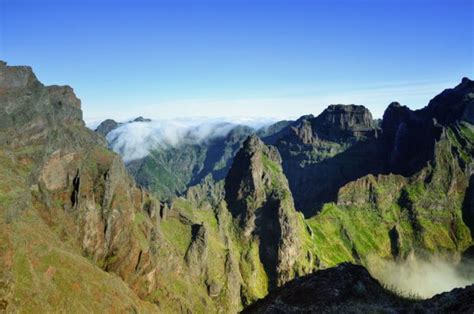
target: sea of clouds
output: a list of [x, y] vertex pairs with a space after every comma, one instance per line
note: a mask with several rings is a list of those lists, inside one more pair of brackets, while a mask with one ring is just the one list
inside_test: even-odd
[[411, 254], [407, 259], [396, 261], [378, 261], [378, 266], [372, 265], [371, 274], [380, 281], [388, 288], [409, 297], [416, 297], [424, 299], [429, 298], [437, 294], [449, 291], [455, 288], [465, 287], [474, 283], [474, 261], [470, 260], [466, 260], [461, 263], [456, 263], [440, 257], [421, 258]]
[[[107, 135], [107, 140], [111, 148], [122, 156], [125, 162], [128, 162], [145, 157], [153, 150], [166, 149], [184, 144], [201, 144], [214, 139], [227, 136], [231, 130], [240, 125], [247, 126], [257, 130], [276, 122], [276, 119], [264, 118], [186, 118], [184, 119], [175, 119], [153, 120], [149, 122], [125, 122]], [[97, 128], [98, 122], [96, 121], [87, 124], [92, 129]]]

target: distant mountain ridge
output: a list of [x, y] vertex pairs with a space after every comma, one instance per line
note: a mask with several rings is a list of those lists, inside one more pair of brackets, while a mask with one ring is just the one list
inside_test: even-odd
[[[256, 129], [242, 125], [235, 125], [228, 135], [218, 137], [206, 142], [186, 144], [186, 136], [179, 147], [158, 148], [151, 150], [148, 156], [128, 163], [128, 167], [133, 175], [140, 184], [149, 188], [162, 198], [167, 199], [184, 194], [190, 187], [212, 181], [218, 181], [224, 178], [237, 151], [242, 145], [244, 140], [251, 134], [256, 134], [268, 144], [273, 144], [289, 132], [290, 126], [294, 126], [303, 121], [315, 118], [311, 115], [302, 117], [296, 121], [280, 121], [268, 126]], [[335, 142], [340, 140], [335, 138], [344, 136], [345, 132], [353, 132], [356, 137], [376, 131], [373, 126], [374, 122], [370, 113], [365, 107], [353, 105], [332, 105], [319, 116], [314, 124], [318, 128], [320, 137], [334, 137]], [[124, 123], [118, 123], [110, 119], [104, 120], [95, 131], [105, 136], [119, 127], [134, 122], [143, 122], [140, 118]], [[316, 141], [309, 132], [303, 141]], [[303, 136], [308, 129], [302, 128], [298, 136]], [[109, 139], [109, 143], [112, 147], [114, 139]], [[187, 156], [188, 160], [184, 161], [182, 156]], [[168, 182], [163, 185], [159, 181]], [[145, 119], [146, 123], [151, 120]], [[188, 166], [183, 168], [184, 163]]]

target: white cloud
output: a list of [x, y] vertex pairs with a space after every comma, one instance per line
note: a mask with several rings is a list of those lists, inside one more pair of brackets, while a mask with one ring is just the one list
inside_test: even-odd
[[108, 134], [107, 139], [111, 148], [122, 156], [125, 162], [129, 162], [147, 156], [151, 150], [158, 149], [165, 149], [171, 147], [176, 147], [182, 144], [198, 144], [210, 140], [225, 136], [234, 128], [238, 125], [245, 125], [256, 129], [274, 122], [276, 120], [268, 119], [244, 118], [239, 119], [209, 118], [190, 118], [188, 119], [180, 119], [154, 120], [150, 122], [141, 122], [127, 123], [122, 125]]
[[433, 256], [428, 259], [417, 257], [411, 253], [406, 260], [398, 261], [383, 261], [376, 258], [372, 259], [369, 268], [374, 276], [387, 286], [407, 296], [417, 296], [423, 298], [430, 298], [436, 294], [452, 290], [452, 289], [469, 285], [474, 284], [474, 261], [468, 261], [461, 265], [455, 263], [444, 258]]

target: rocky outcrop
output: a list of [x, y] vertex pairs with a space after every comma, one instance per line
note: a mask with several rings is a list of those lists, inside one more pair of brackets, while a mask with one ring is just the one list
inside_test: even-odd
[[131, 122], [151, 122], [152, 120], [148, 118], [145, 118], [141, 116], [140, 116], [136, 118]]
[[428, 106], [419, 111], [420, 113], [428, 117], [436, 119], [439, 124], [448, 125], [462, 120], [473, 124], [474, 122], [473, 112], [474, 106], [474, 81], [464, 76], [460, 84], [453, 88], [447, 89], [435, 97], [429, 102]]
[[[188, 266], [191, 270], [195, 276], [203, 276], [206, 271], [205, 267], [208, 256], [208, 236], [205, 225], [196, 224], [192, 226], [192, 241], [187, 250], [185, 255], [185, 259]], [[214, 284], [209, 286], [210, 292], [215, 293], [215, 288], [216, 284]]]
[[114, 120], [110, 119], [107, 119], [102, 122], [99, 125], [95, 130], [95, 132], [96, 132], [104, 136], [105, 136], [109, 133], [121, 125]]
[[270, 281], [270, 288], [278, 286], [292, 278], [297, 270], [297, 261], [299, 257], [305, 256], [302, 247], [302, 237], [305, 231], [301, 232], [302, 226], [301, 217], [296, 213], [287, 181], [282, 172], [280, 155], [275, 148], [266, 146], [256, 135], [251, 135], [244, 143], [242, 148], [237, 154], [225, 182], [226, 201], [232, 214], [237, 221], [240, 227], [244, 243], [256, 241], [259, 245], [259, 255]]
[[401, 312], [408, 313], [431, 312], [444, 312], [469, 313], [474, 310], [474, 285], [461, 289], [456, 289], [436, 296], [427, 300], [411, 300], [398, 295], [391, 291], [387, 290], [362, 267], [346, 263], [333, 268], [319, 271], [312, 274], [292, 281], [271, 293], [265, 298], [246, 308], [242, 313], [314, 313], [377, 312], [384, 313]]

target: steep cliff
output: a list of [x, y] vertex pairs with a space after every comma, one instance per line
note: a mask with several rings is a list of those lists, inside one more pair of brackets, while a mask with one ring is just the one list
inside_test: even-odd
[[257, 250], [268, 280], [269, 288], [271, 289], [284, 283], [298, 274], [310, 271], [312, 266], [305, 251], [304, 244], [309, 236], [306, 232], [303, 217], [295, 210], [291, 193], [281, 167], [281, 159], [277, 150], [273, 147], [266, 146], [256, 135], [251, 135], [244, 143], [242, 148], [236, 156], [225, 182], [226, 199], [231, 213], [236, 220], [240, 231], [240, 238], [244, 246], [253, 247]]
[[[403, 259], [411, 252], [422, 255], [443, 255], [458, 261], [462, 252], [472, 245], [472, 215], [470, 179], [472, 175], [474, 146], [474, 126], [468, 122], [467, 113], [474, 104], [473, 98], [474, 82], [465, 79], [456, 88], [445, 91], [433, 99], [426, 108], [414, 112], [395, 103], [391, 104], [385, 112], [382, 124], [383, 134], [378, 144], [386, 162], [384, 174], [362, 176], [340, 188], [335, 201], [324, 205], [320, 213], [307, 221], [316, 236], [317, 254], [326, 265], [333, 265], [341, 261], [354, 261], [366, 265], [374, 272], [378, 271], [377, 266], [370, 261], [373, 256], [390, 259]], [[328, 239], [333, 239], [330, 250], [322, 249]]]
[[317, 117], [311, 115], [302, 117], [273, 135], [263, 138], [264, 142], [275, 145], [281, 154], [283, 170], [289, 182], [290, 189], [295, 200], [296, 208], [304, 213], [306, 217], [311, 217], [319, 211], [324, 203], [334, 201], [340, 187], [351, 181], [369, 173], [381, 172], [382, 166], [379, 156], [378, 146], [374, 144], [377, 140], [379, 130], [374, 125], [371, 113], [364, 106], [348, 105], [331, 105]]
[[[61, 311], [74, 306], [83, 311], [156, 311], [156, 306], [142, 301], [117, 275], [130, 283], [137, 282], [135, 276], [136, 270], [144, 271], [137, 263], [135, 251], [146, 249], [141, 248], [137, 236], [132, 236], [132, 229], [122, 227], [133, 222], [134, 216], [141, 211], [141, 199], [147, 198], [146, 194], [134, 187], [118, 157], [106, 150], [104, 140], [84, 127], [79, 101], [70, 87], [44, 86], [38, 81], [29, 67], [10, 67], [1, 62], [0, 67], [0, 159], [1, 240], [0, 277], [2, 289], [0, 305], [7, 311]], [[110, 270], [115, 274], [103, 272], [98, 266]], [[103, 302], [90, 302], [99, 297]]]

